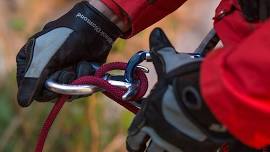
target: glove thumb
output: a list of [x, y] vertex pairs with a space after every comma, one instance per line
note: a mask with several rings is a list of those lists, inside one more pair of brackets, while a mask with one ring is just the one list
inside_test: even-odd
[[150, 41], [149, 39], [150, 44], [149, 44], [151, 52], [152, 51], [157, 51], [163, 48], [168, 47], [174, 48], [169, 40], [166, 35], [161, 28], [156, 28], [151, 32], [150, 37]]
[[156, 28], [151, 32], [150, 37], [150, 45], [151, 55], [155, 69], [158, 75], [158, 78], [159, 80], [163, 78], [170, 68], [172, 64], [174, 64], [175, 63], [171, 61], [172, 58], [176, 56], [177, 53], [169, 40], [161, 28]]

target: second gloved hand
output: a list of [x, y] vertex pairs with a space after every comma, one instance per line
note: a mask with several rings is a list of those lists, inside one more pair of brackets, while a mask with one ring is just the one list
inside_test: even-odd
[[156, 29], [151, 33], [150, 40], [151, 55], [158, 77], [158, 81], [147, 98], [142, 100], [143, 105], [141, 110], [136, 115], [129, 129], [126, 143], [128, 151], [133, 152], [218, 152], [223, 152], [222, 150], [218, 151], [218, 149], [225, 143], [229, 146], [224, 146], [220, 149], [226, 149], [231, 151], [229, 152], [249, 152], [249, 148], [243, 145], [230, 135], [224, 126], [217, 121], [206, 105], [200, 93], [199, 81], [200, 65], [203, 59], [187, 53], [177, 53], [161, 29]]
[[43, 85], [48, 76], [49, 75], [57, 71], [74, 65], [83, 60], [92, 62], [103, 63], [105, 62], [112, 45], [115, 40], [121, 35], [121, 31], [107, 18], [86, 1], [83, 1], [74, 6], [68, 13], [56, 20], [47, 24], [42, 31], [32, 36], [20, 51], [17, 56], [17, 80], [19, 89], [18, 92], [18, 101], [21, 106], [25, 107], [30, 105], [33, 100], [42, 101], [47, 101], [51, 99], [51, 96], [45, 93]]

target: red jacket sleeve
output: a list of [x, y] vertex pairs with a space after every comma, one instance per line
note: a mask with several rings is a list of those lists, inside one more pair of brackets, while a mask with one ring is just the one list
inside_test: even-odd
[[269, 145], [270, 141], [270, 31], [269, 33], [270, 25], [270, 20], [259, 27], [253, 32], [237, 44], [228, 46], [224, 48], [216, 50], [207, 57], [201, 67], [201, 90], [204, 98], [211, 110], [217, 118], [220, 121], [227, 127], [230, 132], [244, 143], [253, 147], [260, 148], [264, 146]]
[[118, 14], [119, 10], [118, 9], [122, 10], [128, 17], [131, 23], [132, 28], [130, 32], [126, 33], [125, 37], [130, 37], [160, 20], [167, 15], [171, 13], [182, 5], [186, 0], [133, 0], [102, 0], [105, 4], [115, 12]]

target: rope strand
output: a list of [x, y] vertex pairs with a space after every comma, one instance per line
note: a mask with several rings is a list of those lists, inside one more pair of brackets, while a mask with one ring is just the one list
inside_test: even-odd
[[[126, 63], [118, 62], [113, 62], [115, 63], [106, 64], [100, 67], [96, 72], [95, 76], [85, 76], [78, 79], [72, 82], [73, 85], [86, 84], [95, 85], [105, 90], [104, 94], [115, 101], [122, 106], [134, 113], [137, 113], [139, 109], [135, 106], [129, 102], [125, 101], [122, 100], [122, 96], [125, 93], [126, 89], [124, 89], [113, 86], [102, 78], [108, 72], [114, 70], [123, 70], [125, 69], [127, 65]], [[65, 103], [69, 98], [70, 96], [63, 95], [58, 99], [44, 123], [42, 128], [36, 145], [35, 152], [42, 152], [47, 137], [50, 129], [54, 121], [61, 110]], [[142, 70], [137, 69], [135, 73], [135, 77], [140, 83], [139, 85], [137, 94], [131, 99], [131, 101], [135, 101], [140, 99], [143, 97], [147, 90], [148, 86], [148, 82], [147, 78], [145, 74]]]

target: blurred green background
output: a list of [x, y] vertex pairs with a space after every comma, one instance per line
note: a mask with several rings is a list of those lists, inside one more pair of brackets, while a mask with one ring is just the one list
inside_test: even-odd
[[[42, 124], [52, 107], [52, 103], [34, 103], [28, 108], [22, 108], [17, 105], [16, 96], [17, 88], [16, 81], [15, 56], [28, 37], [42, 28], [46, 22], [55, 19], [68, 10], [79, 0], [0, 0], [0, 152], [28, 152], [33, 150]], [[49, 134], [44, 151], [81, 152], [118, 152], [125, 151], [125, 138], [128, 127], [133, 117], [133, 115], [101, 94], [97, 94], [90, 97], [74, 101], [65, 105], [62, 111], [56, 120]], [[203, 0], [205, 1], [190, 0], [184, 6], [161, 21], [128, 40], [119, 39], [115, 44], [109, 57], [108, 62], [115, 61], [127, 61], [135, 51], [148, 48], [148, 37], [150, 32], [153, 28], [158, 26], [163, 28], [179, 52], [180, 51], [189, 52], [195, 49], [201, 40], [211, 28], [213, 14], [215, 6], [218, 4], [218, 0]], [[148, 63], [143, 63], [152, 70], [148, 75], [150, 82], [150, 89], [157, 79], [152, 65]]]

